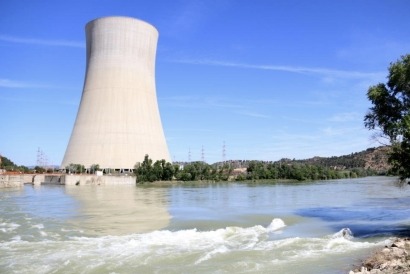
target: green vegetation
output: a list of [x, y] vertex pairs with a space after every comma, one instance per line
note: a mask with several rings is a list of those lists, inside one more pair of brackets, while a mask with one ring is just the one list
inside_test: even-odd
[[98, 171], [101, 170], [99, 164], [93, 164], [88, 168], [81, 164], [77, 164], [71, 163], [69, 165], [65, 167], [66, 172], [70, 173], [79, 174], [85, 173], [90, 174], [95, 174], [97, 170]]
[[134, 172], [137, 177], [137, 181], [140, 182], [166, 181], [172, 180], [176, 173], [179, 167], [163, 160], [157, 161], [153, 164], [153, 161], [146, 154], [143, 161], [140, 165], [138, 162], [135, 166]]
[[142, 163], [137, 163], [135, 166], [134, 172], [137, 177], [137, 183], [160, 181], [170, 181], [174, 180], [183, 181], [218, 181], [222, 180], [227, 181], [229, 177], [231, 170], [228, 165], [223, 165], [219, 168], [215, 168], [208, 164], [200, 161], [183, 164], [185, 165], [172, 164], [163, 160], [157, 160], [154, 164], [147, 154], [146, 154]]
[[67, 169], [69, 173], [80, 174], [87, 171], [86, 170], [86, 169], [84, 165], [78, 164], [74, 164], [72, 163], [67, 166], [66, 167], [66, 171]]
[[100, 168], [99, 164], [93, 164], [92, 166], [91, 164], [90, 170], [91, 174], [95, 174], [97, 170], [98, 171], [100, 170]]
[[175, 176], [177, 180], [186, 181], [227, 181], [229, 178], [232, 171], [232, 168], [227, 164], [222, 165], [218, 166], [214, 165], [210, 165], [204, 162], [200, 161], [194, 161], [196, 162], [186, 163], [180, 168]]
[[369, 110], [364, 119], [365, 126], [371, 130], [380, 130], [378, 137], [385, 137], [390, 143], [392, 148], [389, 155], [389, 161], [392, 171], [397, 173], [402, 181], [410, 177], [410, 54], [401, 57], [401, 59], [390, 65], [389, 70], [388, 80], [387, 84], [382, 83], [372, 86], [368, 89], [367, 95], [373, 106]]
[[147, 154], [142, 163], [136, 163], [134, 172], [137, 178], [137, 183], [160, 181], [223, 181], [234, 180], [238, 181], [249, 180], [263, 180], [267, 179], [296, 180], [300, 181], [309, 180], [320, 180], [333, 179], [352, 178], [376, 175], [386, 175], [385, 170], [377, 170], [367, 167], [364, 159], [370, 155], [377, 155], [373, 158], [382, 158], [377, 152], [383, 149], [368, 149], [367, 151], [338, 157], [323, 158], [317, 157], [305, 160], [298, 160], [282, 159], [276, 162], [252, 161], [231, 161], [209, 165], [209, 164], [199, 161], [188, 163], [172, 164], [164, 160], [156, 161], [154, 164]]
[[48, 171], [44, 168], [39, 166], [35, 166], [34, 169], [35, 173], [45, 173]]
[[0, 169], [4, 169], [8, 172], [21, 173], [52, 173], [54, 169], [50, 168], [47, 168], [38, 166], [32, 167], [30, 168], [22, 165], [20, 166], [17, 165], [12, 161], [6, 157], [2, 156], [0, 156]]
[[6, 157], [2, 156], [0, 156], [0, 169], [3, 169], [7, 171], [20, 172], [24, 173], [29, 171], [29, 168], [25, 166], [19, 166], [17, 165], [12, 161]]
[[361, 168], [343, 169], [339, 169], [336, 167], [325, 167], [321, 165], [314, 165], [302, 163], [295, 160], [283, 159], [282, 161], [266, 163], [259, 161], [251, 161], [247, 169], [246, 179], [250, 180], [267, 179], [286, 179], [302, 181], [307, 180], [319, 180], [334, 179], [351, 178], [362, 177], [377, 174], [373, 171]]
[[[389, 167], [387, 163], [387, 151], [390, 151], [390, 147], [381, 147], [377, 148], [370, 148], [364, 151], [336, 157], [314, 157], [309, 159], [301, 160], [282, 159], [276, 162], [266, 161], [234, 160], [209, 164], [201, 161], [172, 163], [161, 160], [155, 162], [146, 155], [141, 163], [136, 164], [133, 171], [137, 178], [137, 183], [160, 181], [223, 181], [264, 180], [316, 180], [350, 178], [360, 177], [372, 175], [389, 175], [387, 171]], [[33, 169], [18, 167], [11, 161], [3, 156], [0, 168], [16, 172], [30, 172], [41, 173], [50, 172], [53, 170], [37, 166]], [[72, 163], [66, 167], [66, 172], [78, 174], [84, 173], [92, 174], [101, 169], [98, 164], [94, 164], [87, 168], [84, 165]], [[123, 170], [106, 169], [102, 170], [106, 174], [116, 174], [129, 175], [129, 170]]]

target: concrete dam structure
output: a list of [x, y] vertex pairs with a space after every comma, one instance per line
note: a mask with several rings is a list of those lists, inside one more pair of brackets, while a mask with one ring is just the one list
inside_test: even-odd
[[97, 164], [104, 169], [133, 169], [136, 162], [142, 162], [146, 154], [155, 161], [163, 159], [170, 161], [169, 154], [163, 130], [157, 101], [155, 79], [155, 60], [158, 37], [158, 32], [152, 25], [134, 18], [124, 17], [104, 17], [89, 22], [86, 26], [86, 72], [82, 96], [74, 126], [61, 166], [63, 169], [70, 164], [80, 164], [88, 168], [92, 165]]

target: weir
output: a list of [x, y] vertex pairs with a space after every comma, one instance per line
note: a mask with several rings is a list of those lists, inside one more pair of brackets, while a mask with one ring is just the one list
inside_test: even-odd
[[6, 175], [2, 174], [4, 175], [0, 175], [0, 188], [16, 188], [23, 187], [24, 184], [43, 185], [130, 185], [135, 184], [136, 180], [135, 176], [131, 176], [109, 175], [102, 176], [98, 175], [80, 174], [30, 174], [10, 175]]

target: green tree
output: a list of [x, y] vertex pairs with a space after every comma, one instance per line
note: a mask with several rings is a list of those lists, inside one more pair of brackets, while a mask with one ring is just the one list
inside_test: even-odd
[[90, 170], [92, 174], [95, 174], [97, 170], [98, 171], [100, 170], [100, 168], [99, 164], [94, 164], [90, 166]]
[[265, 167], [263, 162], [259, 161], [250, 161], [247, 170], [247, 179], [257, 180], [260, 179], [266, 179], [267, 177], [267, 171]]
[[401, 59], [390, 65], [387, 84], [382, 83], [372, 86], [368, 89], [367, 96], [373, 105], [365, 116], [364, 121], [365, 127], [371, 130], [381, 130], [380, 136], [387, 138], [392, 146], [392, 149], [389, 155], [389, 161], [392, 166], [392, 170], [397, 173], [402, 181], [410, 177], [410, 53], [401, 57]]
[[1, 158], [0, 164], [0, 168], [15, 167], [16, 165], [15, 163], [6, 157], [2, 156], [0, 156]]
[[165, 165], [165, 160], [158, 161], [158, 159], [153, 165], [152, 171], [150, 175], [150, 181], [157, 181], [162, 180], [163, 176], [163, 169]]
[[144, 159], [142, 163], [137, 163], [135, 166], [134, 172], [137, 177], [137, 182], [141, 183], [145, 182], [164, 181], [171, 181], [177, 173], [179, 169], [179, 165], [173, 165], [170, 163], [165, 161], [164, 159], [155, 161], [154, 164], [152, 159], [150, 159], [148, 155], [145, 155]]
[[233, 171], [233, 169], [228, 163], [224, 163], [220, 169], [219, 170], [219, 174], [218, 178], [209, 178], [212, 179], [218, 179], [224, 181], [228, 181]]
[[82, 173], [86, 170], [84, 166], [85, 165], [77, 164], [70, 163], [67, 167], [66, 165], [66, 170], [70, 171], [68, 172], [71, 173]]
[[35, 166], [34, 169], [36, 173], [44, 173], [46, 171], [43, 167], [37, 166]]
[[[137, 181], [139, 182], [143, 182], [150, 181], [150, 179], [153, 179], [151, 175], [152, 175], [152, 159], [150, 159], [148, 155], [145, 155], [144, 159], [142, 163], [137, 163], [135, 166], [135, 173], [137, 177]], [[154, 180], [151, 181], [155, 181], [155, 178]]]
[[[171, 181], [176, 174], [179, 169], [179, 167], [178, 165], [174, 165], [169, 162], [166, 162], [163, 166], [162, 180], [167, 181]], [[165, 160], [162, 161], [165, 162]]]

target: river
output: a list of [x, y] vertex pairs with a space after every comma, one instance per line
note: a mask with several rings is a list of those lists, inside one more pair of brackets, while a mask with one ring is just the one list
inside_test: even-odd
[[295, 183], [242, 183], [188, 184], [163, 187], [145, 186], [26, 186], [20, 189], [0, 189], [0, 273], [336, 273], [345, 273], [373, 250], [386, 244], [393, 235], [409, 235], [410, 225], [410, 196], [408, 187], [401, 188], [395, 185], [396, 178], [382, 177]]

